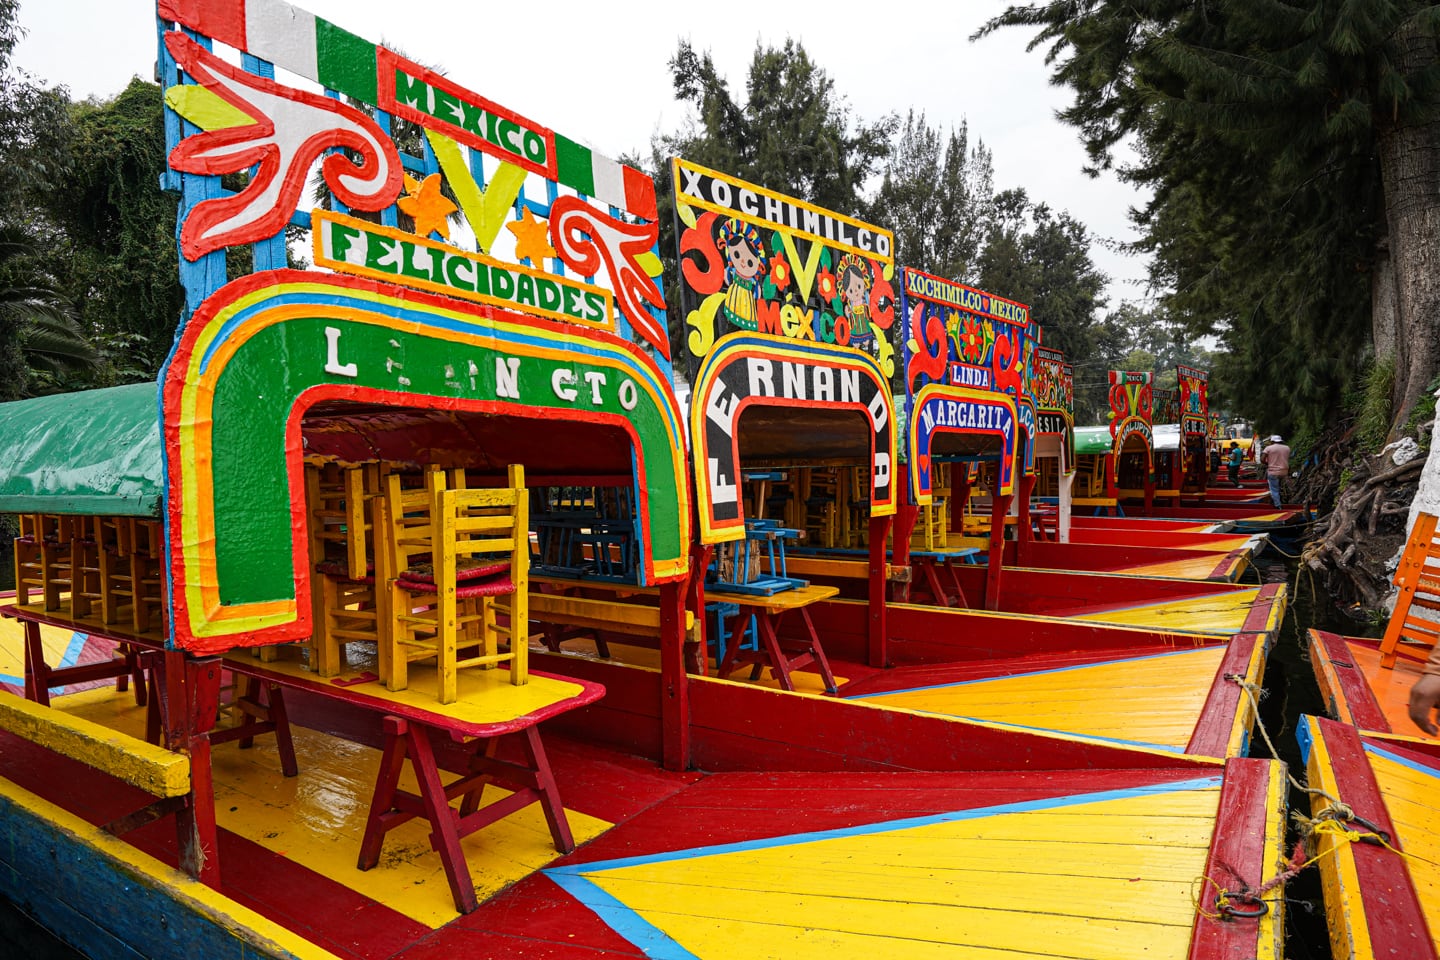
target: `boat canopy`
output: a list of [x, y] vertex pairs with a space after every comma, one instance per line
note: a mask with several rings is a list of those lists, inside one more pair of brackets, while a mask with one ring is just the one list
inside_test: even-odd
[[133, 516], [159, 518], [164, 494], [157, 386], [151, 382], [48, 396], [0, 405], [0, 512]]
[[1074, 428], [1075, 455], [1104, 455], [1112, 452], [1113, 440], [1108, 427], [1100, 426]]
[[1157, 453], [1177, 452], [1180, 448], [1180, 425], [1176, 423], [1153, 425], [1153, 450]]

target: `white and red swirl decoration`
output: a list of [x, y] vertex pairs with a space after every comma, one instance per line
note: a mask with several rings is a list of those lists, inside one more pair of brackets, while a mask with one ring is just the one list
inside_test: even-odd
[[336, 100], [292, 88], [248, 73], [216, 57], [186, 35], [174, 31], [164, 38], [170, 53], [191, 78], [251, 119], [250, 123], [204, 131], [186, 138], [171, 151], [170, 166], [177, 171], [206, 175], [219, 175], [255, 169], [246, 187], [233, 196], [203, 200], [191, 210], [181, 230], [181, 250], [190, 261], [224, 247], [266, 239], [279, 233], [288, 223], [304, 191], [310, 166], [329, 148], [349, 148], [359, 160], [339, 151], [325, 158], [320, 169], [334, 196], [349, 207], [374, 212], [391, 205], [400, 194], [403, 176], [399, 155], [393, 143], [367, 115]]
[[602, 214], [579, 198], [564, 196], [556, 199], [552, 205], [549, 224], [552, 245], [563, 262], [584, 277], [598, 275], [602, 263], [610, 279], [616, 301], [636, 332], [668, 359], [670, 355], [669, 340], [663, 320], [657, 320], [646, 307], [647, 303], [662, 311], [666, 308], [663, 294], [653, 278], [640, 266], [638, 259], [651, 253], [658, 236], [658, 223], [633, 224]]

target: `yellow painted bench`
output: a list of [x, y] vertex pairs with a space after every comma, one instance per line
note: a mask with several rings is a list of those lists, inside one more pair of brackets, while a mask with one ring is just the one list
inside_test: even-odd
[[190, 761], [187, 757], [83, 718], [0, 691], [0, 727], [13, 734], [111, 775], [156, 797], [175, 798], [187, 796], [191, 788]]

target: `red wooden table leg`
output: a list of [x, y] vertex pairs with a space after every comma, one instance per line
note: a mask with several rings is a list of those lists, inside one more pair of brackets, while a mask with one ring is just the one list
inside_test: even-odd
[[275, 725], [275, 733], [277, 749], [281, 762], [283, 775], [287, 777], [298, 776], [298, 767], [282, 687], [277, 684], [269, 684], [267, 694], [267, 705], [270, 719]]
[[794, 692], [794, 686], [790, 674], [788, 660], [780, 646], [776, 630], [775, 618], [767, 612], [757, 610], [757, 621], [761, 635], [761, 648], [769, 657], [772, 669], [784, 690]]
[[31, 620], [24, 620], [25, 644], [25, 654], [24, 669], [26, 699], [49, 706], [49, 668], [45, 661], [39, 623]]
[[946, 557], [944, 562], [945, 568], [950, 577], [956, 593], [957, 603], [959, 607], [968, 607], [968, 603], [952, 557]]
[[[490, 778], [485, 778], [477, 783], [462, 796], [459, 814], [463, 818], [473, 813], [480, 808], [484, 789]], [[469, 775], [477, 774], [485, 767], [483, 761], [494, 760], [500, 737], [491, 737], [484, 741], [483, 751], [478, 749], [469, 766]]]
[[393, 809], [399, 781], [406, 755], [408, 721], [387, 715], [383, 722], [383, 748], [382, 757], [357, 863], [358, 870], [368, 870], [377, 864], [387, 827], [386, 820]]
[[535, 772], [541, 805], [558, 852], [568, 854], [576, 848], [552, 771], [537, 727], [533, 725], [524, 729], [525, 751], [529, 765]]
[[407, 742], [426, 818], [432, 826], [431, 842], [441, 858], [457, 909], [462, 913], [471, 913], [479, 906], [464, 854], [460, 844], [455, 811], [450, 806], [438, 770], [426, 728], [419, 724], [410, 724]]
[[837, 694], [838, 688], [834, 677], [807, 608], [801, 606], [799, 613], [805, 628], [808, 639], [809, 649], [820, 670], [828, 694]]

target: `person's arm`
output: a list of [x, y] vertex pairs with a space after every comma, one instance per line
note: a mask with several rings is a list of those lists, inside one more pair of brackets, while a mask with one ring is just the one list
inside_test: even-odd
[[1440, 707], [1440, 643], [1432, 651], [1421, 676], [1412, 687], [1409, 699], [1408, 713], [1412, 721], [1425, 732], [1434, 735], [1440, 732], [1433, 718], [1434, 711]]

